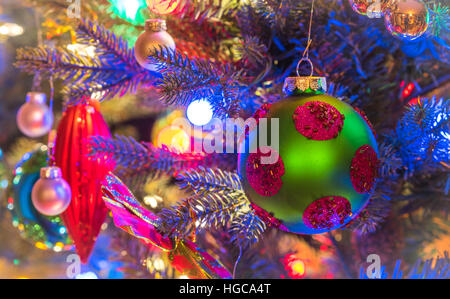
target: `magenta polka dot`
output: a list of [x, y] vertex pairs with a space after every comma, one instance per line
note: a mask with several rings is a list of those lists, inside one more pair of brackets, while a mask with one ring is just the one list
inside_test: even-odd
[[[257, 153], [251, 153], [248, 158], [246, 168], [248, 181], [250, 185], [255, 191], [257, 193], [262, 196], [272, 196], [278, 193], [281, 188], [283, 183], [281, 179], [285, 172], [284, 164], [280, 155], [273, 149], [269, 147], [264, 147], [262, 148], [258, 148]], [[264, 158], [271, 156], [270, 151], [272, 151], [276, 154], [275, 161], [264, 161]]]
[[325, 229], [330, 230], [338, 226], [343, 225], [345, 221], [351, 214], [351, 204], [346, 198], [338, 196], [329, 196], [322, 198], [318, 199], [311, 203], [306, 209], [303, 215], [303, 221], [307, 227], [315, 229]]
[[259, 119], [269, 117], [269, 111], [271, 104], [267, 103], [265, 104], [264, 104], [254, 113], [253, 117], [258, 123], [259, 121]]
[[335, 107], [327, 103], [319, 101], [311, 101], [297, 107], [293, 115], [294, 124], [298, 132], [309, 139], [320, 141], [336, 138], [342, 130], [345, 116], [339, 112]]
[[362, 145], [356, 152], [352, 160], [350, 170], [351, 179], [354, 189], [359, 193], [369, 193], [372, 189], [374, 185], [378, 170], [379, 161], [377, 155], [375, 151], [371, 146], [367, 145]]

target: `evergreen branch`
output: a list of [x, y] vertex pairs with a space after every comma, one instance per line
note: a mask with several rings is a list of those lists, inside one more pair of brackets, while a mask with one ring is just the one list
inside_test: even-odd
[[47, 76], [51, 75], [63, 80], [66, 84], [73, 83], [86, 82], [89, 80], [100, 80], [101, 77], [106, 78], [114, 76], [116, 71], [113, 67], [102, 65], [97, 59], [86, 56], [82, 56], [61, 47], [55, 48], [51, 48], [44, 46], [34, 48], [29, 47], [18, 49], [15, 66], [31, 74], [40, 73]]
[[398, 172], [402, 169], [403, 165], [401, 158], [398, 152], [393, 145], [384, 142], [379, 145], [380, 159], [380, 165], [379, 174], [381, 178], [386, 178], [398, 176]]
[[154, 84], [156, 77], [138, 64], [134, 55], [134, 50], [129, 48], [127, 43], [122, 37], [118, 37], [112, 32], [97, 24], [85, 19], [81, 19], [77, 29], [77, 41], [82, 44], [94, 46], [99, 59], [103, 65], [114, 68], [116, 71], [114, 77], [107, 77], [97, 81], [91, 80], [82, 85], [66, 87], [63, 92], [69, 99], [69, 104], [77, 103], [84, 99], [83, 93], [89, 95], [95, 92], [100, 96], [100, 100], [105, 100], [110, 99], [118, 95], [122, 96], [129, 92], [135, 93], [140, 86], [149, 86]]
[[192, 192], [198, 196], [203, 196], [210, 193], [224, 193], [238, 191], [243, 191], [240, 179], [237, 173], [224, 171], [220, 169], [215, 169], [200, 167], [196, 170], [195, 169], [182, 172], [176, 177], [179, 183], [180, 188]]
[[135, 72], [143, 71], [135, 59], [133, 49], [129, 49], [127, 42], [121, 37], [117, 37], [114, 33], [95, 23], [89, 20], [80, 19], [77, 30], [77, 42], [91, 46], [95, 46], [99, 59], [108, 65], [113, 65], [119, 68], [131, 70]]
[[[431, 8], [430, 10], [431, 14], [430, 29], [430, 33], [436, 37], [439, 38], [441, 35], [448, 34], [449, 31], [450, 17], [449, 7], [440, 3], [433, 3]], [[441, 33], [444, 32], [444, 34]]]
[[165, 74], [162, 83], [158, 85], [162, 94], [161, 99], [166, 105], [186, 106], [195, 100], [212, 98], [216, 93], [214, 84], [217, 82], [217, 78], [213, 77], [201, 77], [191, 71], [179, 74], [173, 73]]
[[166, 104], [185, 107], [195, 100], [207, 100], [212, 104], [214, 116], [221, 118], [229, 116], [235, 116], [239, 112], [238, 95], [240, 88], [239, 80], [242, 75], [242, 71], [236, 71], [231, 65], [215, 63], [207, 60], [199, 59], [191, 59], [180, 53], [164, 47], [160, 49], [154, 49], [153, 54], [148, 58], [151, 63], [157, 66], [157, 70], [161, 72], [163, 77], [157, 84], [161, 94], [160, 100]]
[[186, 168], [196, 167], [203, 158], [201, 155], [189, 154], [181, 154], [172, 152], [165, 148], [157, 148], [149, 144], [139, 143], [131, 137], [117, 136], [114, 140], [100, 136], [95, 136], [88, 139], [88, 145], [90, 148], [90, 156], [95, 157], [105, 157], [116, 162], [122, 169], [134, 171], [131, 173], [139, 173], [143, 171], [154, 172], [156, 175], [160, 173], [165, 173], [170, 175], [176, 172]]
[[351, 222], [350, 227], [360, 235], [364, 235], [375, 232], [378, 226], [388, 217], [390, 210], [391, 205], [390, 198], [386, 195], [378, 191], [371, 197], [371, 198], [365, 209]]
[[241, 1], [237, 0], [192, 0], [187, 2], [183, 10], [179, 13], [182, 18], [188, 18], [195, 21], [199, 22], [207, 20], [216, 19], [220, 19], [236, 10], [238, 10], [241, 5]]
[[291, 32], [294, 27], [304, 15], [305, 7], [309, 5], [296, 0], [258, 0], [253, 3], [255, 11], [261, 16], [262, 16], [272, 29], [279, 32], [286, 31]]
[[163, 73], [168, 72], [172, 72], [196, 69], [192, 62], [187, 56], [183, 54], [178, 51], [174, 51], [167, 47], [163, 46], [163, 47], [154, 48], [151, 55], [148, 58], [149, 63], [155, 66], [156, 70]]
[[409, 176], [416, 170], [424, 168], [434, 168], [439, 163], [449, 163], [450, 159], [448, 152], [449, 144], [448, 133], [450, 129], [450, 101], [442, 99], [431, 98], [433, 99], [422, 99], [416, 104], [412, 106], [408, 106], [403, 116], [398, 123], [390, 140], [399, 150], [400, 155], [408, 171], [405, 175]]
[[233, 220], [230, 226], [229, 231], [231, 235], [231, 241], [238, 246], [244, 249], [260, 241], [264, 232], [266, 229], [266, 225], [262, 219], [257, 216], [254, 210], [249, 210], [251, 211], [239, 212], [238, 214]]
[[136, 93], [138, 89], [144, 85], [147, 86], [152, 85], [155, 81], [155, 79], [150, 77], [145, 73], [140, 73], [135, 75], [122, 77], [109, 83], [97, 84], [93, 83], [73, 85], [63, 87], [62, 92], [68, 100], [68, 104], [76, 104], [84, 101], [87, 95], [94, 96], [102, 101], [109, 100], [117, 96], [121, 97], [128, 93]]
[[44, 46], [36, 48], [25, 48], [17, 50], [17, 60], [15, 66], [29, 73], [40, 73], [48, 76], [52, 75], [56, 78], [63, 80], [65, 87], [62, 91], [68, 99], [68, 104], [75, 104], [90, 96], [95, 92], [101, 95], [100, 100], [109, 99], [117, 95], [122, 96], [126, 93], [135, 92], [139, 86], [149, 86], [154, 84], [156, 78], [153, 74], [138, 65], [132, 49], [128, 49], [127, 43], [103, 27], [92, 22], [82, 19], [79, 23], [77, 34], [78, 41], [84, 45], [95, 46], [96, 56], [87, 55], [59, 47], [51, 48]]
[[199, 228], [225, 226], [234, 219], [238, 211], [244, 207], [248, 206], [248, 199], [242, 191], [237, 191], [228, 193], [209, 193], [202, 197], [192, 197], [183, 201], [179, 204], [171, 207], [167, 209], [163, 209], [158, 215], [160, 217], [159, 228], [164, 235], [180, 238], [184, 238], [196, 232]]
[[259, 241], [266, 228], [264, 221], [258, 217], [254, 210], [252, 209], [244, 192], [239, 177], [236, 173], [226, 172], [219, 169], [206, 169], [200, 166], [199, 169], [182, 172], [178, 175], [179, 184], [181, 188], [192, 192], [194, 196], [181, 202], [180, 204], [164, 210], [160, 212], [161, 222], [161, 231], [168, 235], [179, 237], [185, 237], [197, 232], [199, 228], [225, 227], [229, 226], [228, 230], [231, 236], [232, 242], [240, 247], [245, 248]]

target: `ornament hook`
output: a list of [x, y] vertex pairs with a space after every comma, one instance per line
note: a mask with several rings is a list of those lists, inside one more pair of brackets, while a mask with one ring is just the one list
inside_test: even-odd
[[308, 57], [304, 57], [300, 59], [297, 65], [296, 70], [297, 76], [300, 77], [299, 70], [301, 63], [305, 61], [309, 63], [311, 68], [311, 72], [309, 76], [310, 77], [312, 77], [314, 71], [314, 67], [312, 62]]

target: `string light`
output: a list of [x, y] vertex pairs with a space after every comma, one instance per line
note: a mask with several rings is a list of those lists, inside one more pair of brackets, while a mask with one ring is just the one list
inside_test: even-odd
[[197, 126], [202, 126], [207, 124], [211, 121], [213, 114], [212, 106], [211, 105], [208, 101], [204, 100], [196, 100], [191, 103], [188, 107], [186, 113], [187, 117], [191, 123]]
[[22, 35], [24, 32], [24, 31], [23, 27], [17, 24], [13, 23], [1, 23], [0, 21], [0, 35], [13, 37], [16, 36]]

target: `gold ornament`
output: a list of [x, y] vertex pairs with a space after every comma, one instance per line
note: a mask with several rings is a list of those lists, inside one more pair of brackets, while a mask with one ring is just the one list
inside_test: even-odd
[[351, 6], [353, 10], [359, 14], [368, 16], [370, 18], [381, 18], [386, 11], [389, 7], [393, 0], [349, 0]]
[[392, 35], [409, 40], [413, 40], [421, 36], [426, 30], [429, 24], [429, 12], [425, 3], [420, 0], [398, 0], [393, 2], [385, 14], [385, 24], [387, 29]]
[[145, 24], [145, 31], [138, 38], [135, 44], [135, 57], [139, 64], [143, 67], [147, 69], [152, 71], [156, 71], [157, 67], [148, 60], [148, 57], [154, 53], [157, 49], [161, 49], [161, 47], [165, 47], [173, 51], [174, 51], [176, 47], [173, 39], [167, 31], [166, 23], [164, 20], [156, 19], [148, 19]]

